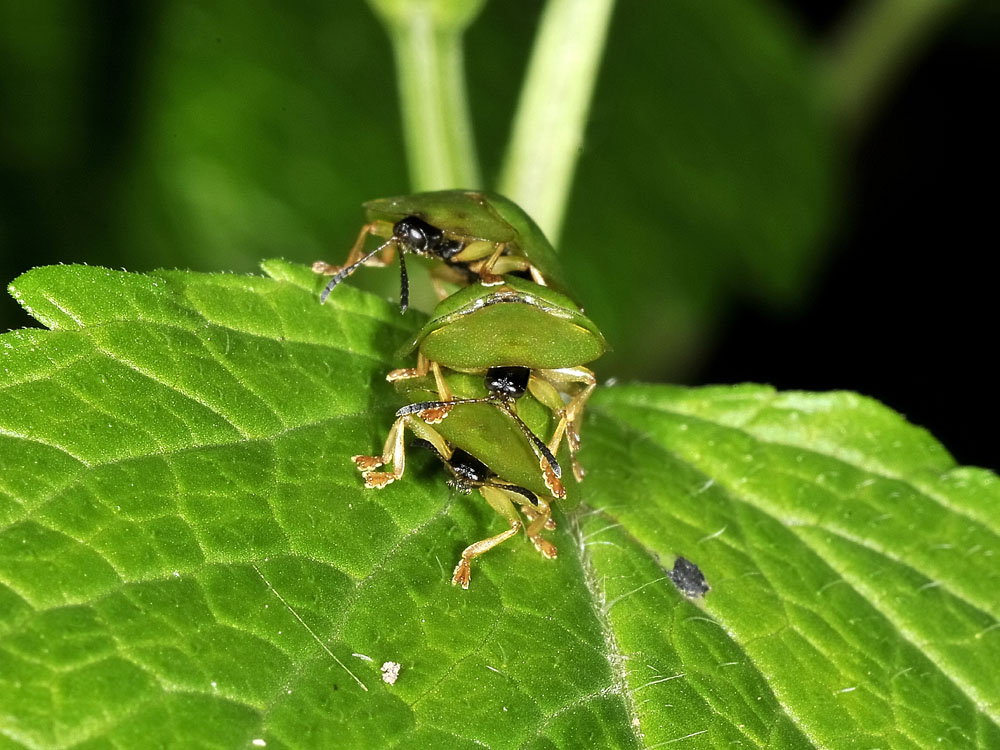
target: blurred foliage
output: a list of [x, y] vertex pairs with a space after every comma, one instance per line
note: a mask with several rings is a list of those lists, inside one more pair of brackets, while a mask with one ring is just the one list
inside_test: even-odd
[[[5, 279], [37, 264], [80, 261], [140, 270], [162, 267], [249, 271], [260, 257], [280, 255], [299, 261], [342, 259], [360, 223], [362, 200], [409, 191], [389, 41], [369, 8], [361, 3], [259, 3], [251, 13], [239, 2], [80, 5], [51, 1], [0, 10], [0, 88], [4, 93], [0, 234]], [[651, 4], [630, 0], [616, 9], [561, 246], [565, 263], [591, 313], [616, 346], [601, 371], [621, 376], [678, 377], [704, 344], [735, 287], [780, 305], [801, 293], [829, 228], [835, 187], [831, 136], [816, 97], [815, 70], [798, 30], [768, 3], [679, 2]], [[495, 182], [539, 12], [517, 3], [489, 3], [469, 32], [466, 45], [471, 106], [487, 187]], [[5, 299], [0, 326], [25, 325]]]

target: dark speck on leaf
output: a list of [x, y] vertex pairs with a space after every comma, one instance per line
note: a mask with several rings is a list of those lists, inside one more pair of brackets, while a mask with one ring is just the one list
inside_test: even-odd
[[710, 589], [700, 568], [690, 561], [683, 557], [678, 557], [672, 570], [667, 574], [670, 579], [683, 594], [689, 598], [696, 598], [705, 595]]

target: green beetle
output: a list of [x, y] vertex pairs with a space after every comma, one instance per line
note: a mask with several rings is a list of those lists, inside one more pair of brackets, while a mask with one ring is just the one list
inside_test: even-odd
[[[484, 377], [452, 371], [442, 375], [454, 397], [450, 402], [420, 400], [436, 397], [440, 383], [428, 376], [399, 381], [396, 388], [413, 403], [399, 410], [380, 456], [359, 455], [352, 459], [363, 474], [367, 487], [381, 489], [402, 476], [405, 469], [404, 435], [407, 429], [431, 445], [453, 473], [453, 486], [466, 493], [474, 488], [508, 521], [509, 529], [466, 547], [451, 582], [468, 589], [472, 559], [516, 534], [521, 527], [542, 555], [551, 560], [558, 554], [555, 546], [541, 536], [541, 530], [556, 528], [551, 518], [551, 502], [567, 498], [558, 460], [535, 433], [548, 431], [554, 419], [550, 410], [527, 393], [527, 370], [521, 378], [520, 368], [491, 368]], [[392, 463], [393, 471], [377, 471], [380, 466]], [[519, 519], [518, 508], [526, 520], [526, 524]]]
[[[320, 295], [323, 303], [334, 288], [362, 265], [386, 266], [399, 254], [401, 279], [400, 306], [404, 313], [408, 305], [408, 280], [404, 256], [410, 253], [444, 262], [434, 273], [435, 284], [441, 281], [463, 284], [479, 279], [486, 283], [499, 284], [501, 276], [515, 272], [527, 273], [537, 284], [565, 289], [555, 251], [535, 222], [512, 201], [494, 193], [470, 191], [448, 190], [374, 200], [364, 204], [366, 221], [343, 265], [339, 266], [320, 261], [313, 264], [313, 271], [333, 277]], [[364, 246], [368, 235], [384, 238], [385, 242], [370, 252], [365, 253]], [[438, 286], [439, 296], [445, 296], [443, 287]]]
[[578, 427], [585, 404], [596, 386], [595, 374], [583, 365], [600, 357], [608, 348], [601, 332], [570, 298], [553, 289], [516, 277], [505, 277], [500, 286], [471, 285], [440, 302], [429, 321], [398, 354], [405, 355], [418, 350], [417, 367], [391, 371], [386, 378], [394, 382], [433, 373], [437, 382], [440, 402], [451, 401], [447, 381], [441, 375], [441, 367], [454, 371], [482, 374], [495, 367], [530, 369], [528, 388], [534, 397], [553, 411], [560, 418], [547, 447], [555, 454], [564, 435], [567, 439], [574, 473], [579, 482], [584, 473], [576, 459], [579, 437]]
[[[523, 527], [527, 537], [547, 560], [557, 557], [557, 548], [540, 534], [543, 529], [553, 530], [557, 527], [551, 516], [551, 504], [530, 490], [500, 478], [481, 461], [467, 451], [447, 445], [449, 452], [438, 454], [452, 475], [449, 485], [463, 494], [470, 494], [475, 488], [492, 508], [507, 520], [509, 527], [505, 531], [468, 545], [464, 550], [453, 574], [452, 583], [468, 589], [471, 573], [471, 560], [514, 536]], [[526, 526], [518, 514], [518, 508], [525, 518]]]

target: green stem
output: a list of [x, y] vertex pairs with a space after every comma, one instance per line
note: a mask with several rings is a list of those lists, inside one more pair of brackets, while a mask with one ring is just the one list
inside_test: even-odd
[[519, 103], [500, 181], [500, 191], [522, 206], [536, 221], [553, 243], [557, 241], [576, 163], [581, 147], [583, 131], [611, 16], [613, 0], [550, 0], [545, 9]]
[[465, 29], [481, 8], [483, 0], [372, 0], [372, 5], [385, 22], [393, 45], [412, 188], [416, 191], [480, 187], [480, 176], [465, 91], [462, 37]]
[[859, 132], [871, 118], [883, 95], [911, 58], [916, 55], [935, 29], [947, 19], [948, 14], [960, 5], [963, 0], [871, 0], [859, 5], [843, 24], [832, 43], [826, 62], [825, 76], [834, 113], [849, 132]]

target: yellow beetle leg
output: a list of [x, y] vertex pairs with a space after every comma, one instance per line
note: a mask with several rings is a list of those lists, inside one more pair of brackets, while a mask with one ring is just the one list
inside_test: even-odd
[[445, 379], [437, 362], [430, 362], [430, 368], [434, 376], [439, 396], [439, 400], [444, 401], [453, 401], [453, 395]]
[[[360, 455], [351, 457], [358, 469], [362, 471], [366, 487], [370, 489], [381, 489], [403, 476], [405, 469], [405, 431], [408, 427], [414, 434], [430, 443], [445, 461], [452, 456], [452, 450], [445, 440], [436, 430], [410, 415], [404, 415], [395, 421], [387, 437], [381, 456], [372, 456]], [[374, 471], [375, 468], [392, 463], [392, 471]]]
[[[313, 263], [312, 270], [318, 274], [327, 275], [334, 275], [344, 268], [358, 261], [364, 254], [363, 250], [365, 241], [369, 234], [380, 237], [390, 238], [394, 232], [392, 223], [380, 220], [376, 220], [363, 226], [346, 259], [342, 265], [333, 265], [321, 260]], [[366, 265], [377, 267], [382, 267], [389, 264], [392, 260], [396, 251], [395, 243], [390, 243], [380, 255], [368, 261]]]
[[430, 368], [430, 363], [422, 353], [418, 352], [417, 366], [414, 368], [405, 368], [392, 370], [387, 374], [386, 379], [390, 383], [402, 380], [421, 377], [427, 374]]
[[526, 534], [540, 553], [547, 559], [553, 559], [557, 557], [557, 547], [540, 535], [543, 529], [555, 528], [551, 518], [551, 506], [544, 500], [538, 497], [538, 506], [530, 508], [526, 505], [522, 509], [522, 513], [529, 517], [529, 524], [526, 529]]
[[531, 271], [533, 267], [527, 259], [519, 256], [508, 255], [499, 257], [492, 265], [490, 269], [492, 273], [501, 276], [517, 271]]
[[452, 581], [453, 585], [461, 585], [463, 589], [468, 589], [471, 573], [471, 560], [516, 535], [523, 525], [511, 501], [511, 496], [516, 496], [516, 493], [510, 493], [498, 487], [487, 485], [479, 488], [480, 493], [493, 509], [502, 515], [510, 524], [508, 529], [496, 535], [471, 544], [463, 551], [461, 559], [455, 569]]
[[476, 261], [482, 261], [488, 258], [496, 252], [496, 243], [483, 240], [475, 240], [465, 245], [459, 252], [452, 256], [450, 260], [465, 263], [475, 264]]
[[440, 365], [436, 362], [429, 361], [422, 353], [418, 353], [418, 362], [416, 368], [408, 368], [393, 370], [385, 378], [390, 382], [425, 376], [429, 371], [433, 373], [440, 401], [453, 401], [453, 395], [441, 371]]
[[485, 286], [494, 286], [503, 283], [503, 277], [493, 270], [494, 266], [501, 257], [506, 246], [506, 243], [497, 243], [494, 248], [492, 253], [486, 259], [479, 263], [471, 265], [470, 268], [475, 271], [480, 275], [481, 283]]
[[[548, 446], [553, 453], [557, 452], [559, 444], [565, 434], [570, 453], [574, 475], [577, 481], [581, 481], [585, 473], [576, 456], [580, 443], [578, 426], [580, 422], [585, 404], [596, 387], [596, 378], [591, 370], [583, 367], [557, 369], [536, 371], [529, 381], [529, 389], [535, 398], [552, 410], [560, 417]], [[569, 392], [572, 386], [583, 386], [564, 404], [560, 394]]]

